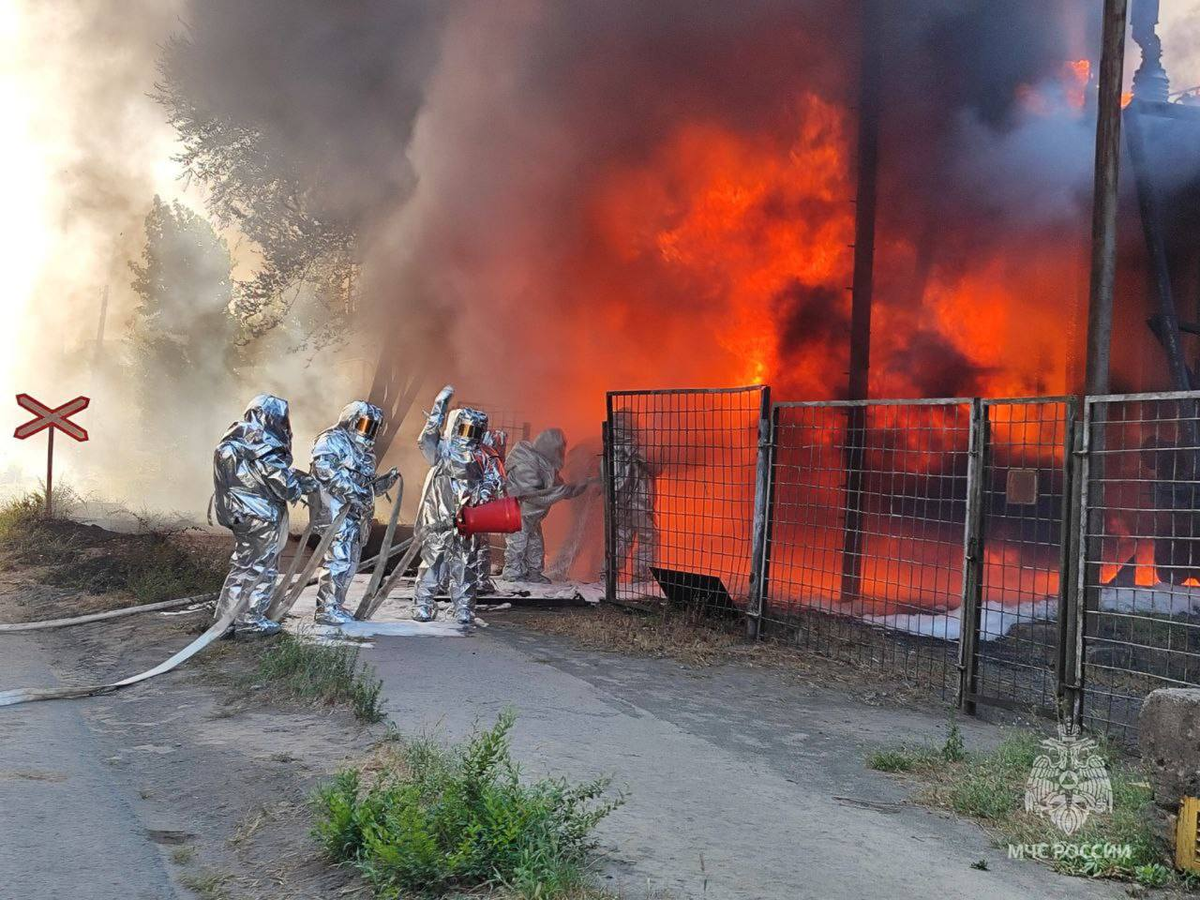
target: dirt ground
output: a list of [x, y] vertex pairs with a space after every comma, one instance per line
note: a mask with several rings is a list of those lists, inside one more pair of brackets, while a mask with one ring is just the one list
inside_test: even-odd
[[[579, 779], [610, 773], [628, 802], [601, 825], [597, 878], [624, 898], [838, 899], [881, 893], [896, 897], [1079, 898], [1123, 896], [1121, 886], [1059, 877], [1040, 865], [1008, 862], [978, 827], [911, 805], [904, 785], [864, 768], [865, 753], [884, 742], [941, 742], [946, 728], [946, 712], [899, 687], [849, 676], [843, 667], [747, 647], [734, 637], [698, 634], [655, 647], [653, 634], [639, 629], [624, 652], [612, 652], [623, 620], [589, 610], [514, 611], [489, 616], [490, 626], [469, 638], [379, 637], [362, 654], [383, 679], [386, 710], [402, 733], [434, 732], [455, 740], [510, 706], [518, 711], [514, 753], [530, 774], [553, 773]], [[0, 708], [0, 805], [13, 813], [0, 818], [0, 894], [24, 900], [104, 900], [334, 898], [369, 895], [354, 877], [324, 864], [308, 835], [307, 795], [322, 776], [366, 755], [384, 729], [360, 727], [347, 711], [281, 706], [234, 683], [253, 663], [253, 645], [222, 642], [198, 660], [155, 680], [105, 697]], [[4, 688], [87, 682], [140, 671], [187, 643], [202, 626], [203, 613], [148, 615], [58, 631], [2, 635]], [[37, 569], [0, 575], [0, 622], [49, 617], [128, 602], [120, 596], [87, 598], [38, 583]], [[982, 746], [998, 740], [997, 728], [967, 721], [967, 743]], [[987, 858], [989, 872], [971, 868]]]
[[[382, 726], [362, 728], [348, 711], [279, 707], [233, 686], [238, 673], [253, 663], [253, 647], [223, 641], [194, 664], [120, 693], [78, 701], [58, 701], [0, 709], [0, 852], [0, 895], [27, 900], [71, 897], [82, 900], [161, 900], [172, 897], [272, 899], [349, 897], [362, 888], [355, 878], [322, 862], [308, 836], [307, 796], [319, 778], [364, 755], [383, 734]], [[5, 687], [88, 683], [140, 672], [191, 640], [207, 620], [205, 612], [176, 615], [144, 614], [108, 623], [47, 632], [1, 635]], [[37, 573], [6, 572], [0, 586], [0, 621], [31, 619], [31, 605], [45, 618], [120, 604], [121, 597], [86, 598], [32, 581]]]

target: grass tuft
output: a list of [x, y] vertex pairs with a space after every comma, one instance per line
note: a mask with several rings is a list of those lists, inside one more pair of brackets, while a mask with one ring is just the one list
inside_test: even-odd
[[1121, 860], [1100, 860], [1067, 856], [1054, 862], [1055, 868], [1069, 874], [1093, 877], [1117, 877], [1135, 880], [1150, 886], [1173, 883], [1177, 876], [1163, 863], [1169, 860], [1169, 849], [1155, 833], [1151, 793], [1137, 764], [1117, 756], [1111, 747], [1100, 747], [1100, 755], [1108, 759], [1108, 771], [1113, 791], [1113, 811], [1109, 814], [1092, 814], [1081, 829], [1067, 838], [1051, 821], [1025, 809], [1026, 784], [1037, 756], [1045, 752], [1040, 734], [1027, 730], [1012, 731], [995, 749], [981, 754], [969, 753], [955, 738], [955, 727], [943, 749], [884, 748], [872, 752], [867, 759], [867, 766], [878, 771], [913, 774], [924, 784], [916, 800], [979, 820], [991, 833], [999, 846], [1067, 843], [1129, 846], [1131, 855]]
[[528, 900], [555, 900], [598, 895], [587, 886], [586, 861], [593, 846], [592, 831], [622, 800], [608, 798], [607, 778], [574, 785], [553, 777], [525, 783], [510, 753], [510, 733], [516, 717], [506, 710], [491, 729], [482, 730], [462, 744], [446, 748], [430, 740], [387, 744], [390, 753], [374, 771], [344, 770], [319, 789], [312, 798], [317, 820], [314, 834], [332, 860], [354, 866], [381, 898], [432, 896], [487, 887]]
[[949, 763], [960, 762], [966, 760], [965, 740], [958, 723], [952, 715], [949, 722], [949, 728], [947, 738], [941, 751], [942, 759]]
[[291, 699], [329, 705], [348, 704], [360, 721], [371, 723], [383, 721], [385, 713], [382, 707], [382, 684], [370, 666], [359, 665], [359, 649], [352, 646], [318, 644], [305, 635], [296, 636], [285, 633], [272, 642], [260, 655], [257, 668], [242, 679], [243, 686], [264, 685], [266, 690], [279, 693]]
[[0, 551], [20, 563], [50, 567], [44, 578], [48, 583], [94, 594], [126, 590], [140, 602], [147, 603], [219, 591], [228, 568], [225, 554], [214, 551], [211, 544], [187, 546], [182, 532], [162, 530], [120, 535], [92, 525], [79, 524], [66, 516], [79, 504], [69, 489], [55, 491], [55, 516], [45, 516], [43, 494], [33, 491], [0, 505]]
[[919, 747], [893, 747], [874, 751], [867, 756], [867, 766], [874, 770], [887, 773], [918, 773], [937, 766], [941, 755], [933, 748]]
[[196, 853], [195, 848], [191, 846], [183, 846], [173, 849], [171, 856], [172, 862], [178, 865], [186, 865], [190, 863], [194, 860]]
[[217, 873], [206, 872], [206, 873], [184, 875], [180, 879], [181, 884], [189, 890], [193, 892], [202, 900], [229, 900], [230, 896], [227, 887], [229, 876]]

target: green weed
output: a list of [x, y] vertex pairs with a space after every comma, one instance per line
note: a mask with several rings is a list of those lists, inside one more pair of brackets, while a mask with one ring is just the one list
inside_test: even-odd
[[1054, 864], [1061, 871], [1082, 876], [1131, 878], [1147, 885], [1158, 884], [1165, 870], [1168, 884], [1176, 879], [1172, 871], [1162, 865], [1170, 850], [1158, 838], [1153, 827], [1151, 794], [1143, 774], [1134, 763], [1119, 757], [1112, 748], [1101, 746], [1098, 753], [1109, 761], [1107, 768], [1113, 792], [1113, 812], [1092, 814], [1080, 830], [1066, 838], [1051, 820], [1025, 809], [1026, 784], [1037, 756], [1045, 752], [1040, 734], [1025, 730], [1012, 731], [994, 750], [979, 754], [968, 753], [952, 722], [950, 738], [940, 752], [887, 749], [875, 751], [867, 757], [867, 766], [880, 771], [913, 773], [925, 784], [917, 799], [981, 821], [995, 837], [998, 845], [1072, 843], [1129, 846], [1129, 856], [1120, 860], [1077, 858], [1063, 858]]
[[305, 635], [295, 636], [284, 633], [263, 650], [255, 670], [242, 678], [242, 686], [261, 685], [268, 691], [280, 693], [292, 699], [315, 702], [324, 705], [349, 704], [359, 720], [370, 723], [381, 722], [385, 717], [382, 702], [382, 684], [370, 666], [359, 666], [357, 646], [317, 644]]
[[354, 866], [382, 898], [433, 896], [488, 887], [522, 898], [549, 900], [598, 895], [586, 885], [586, 863], [594, 827], [622, 801], [608, 798], [608, 781], [602, 778], [575, 786], [555, 777], [524, 783], [510, 752], [510, 733], [516, 716], [505, 711], [492, 728], [480, 731], [465, 743], [447, 748], [426, 739], [408, 743], [401, 750], [400, 762], [387, 765], [368, 786], [358, 770], [345, 770], [317, 791], [313, 799], [317, 820], [314, 833], [332, 860]]

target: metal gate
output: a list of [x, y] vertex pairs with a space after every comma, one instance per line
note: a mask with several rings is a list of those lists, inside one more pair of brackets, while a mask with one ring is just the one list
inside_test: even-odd
[[1080, 514], [1082, 529], [1075, 564], [1077, 596], [1072, 662], [1082, 721], [1091, 728], [1121, 735], [1133, 734], [1144, 695], [1157, 688], [1195, 686], [1200, 682], [1200, 393], [1190, 392], [1087, 397], [1083, 421]]
[[964, 674], [962, 704], [970, 712], [978, 702], [1028, 713], [1056, 716], [1059, 706], [1058, 674], [1062, 666], [1062, 613], [1066, 546], [1064, 541], [1070, 501], [1071, 444], [1077, 410], [1073, 397], [977, 400], [974, 448], [977, 456], [966, 542], [967, 583], [963, 594]]
[[781, 626], [796, 643], [826, 655], [893, 672], [950, 698], [958, 691], [958, 609], [963, 591], [963, 534], [966, 520], [972, 420], [970, 399], [907, 401], [851, 401], [780, 403], [773, 408], [767, 538], [762, 567], [762, 619], [766, 626]]
[[752, 570], [753, 548], [761, 538], [764, 475], [760, 461], [760, 446], [767, 429], [770, 401], [768, 387], [754, 386], [743, 388], [609, 392], [605, 430], [606, 538], [606, 594], [610, 601], [636, 606], [656, 605], [663, 601], [712, 613], [739, 615], [750, 606], [751, 584], [759, 580]]

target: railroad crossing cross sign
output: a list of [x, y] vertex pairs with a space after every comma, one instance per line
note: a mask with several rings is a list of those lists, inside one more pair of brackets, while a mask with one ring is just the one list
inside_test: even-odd
[[82, 395], [55, 408], [50, 408], [26, 393], [16, 395], [17, 404], [24, 409], [33, 413], [35, 417], [17, 428], [13, 437], [24, 440], [46, 429], [48, 437], [47, 468], [45, 491], [46, 515], [52, 515], [53, 463], [54, 431], [60, 430], [77, 441], [84, 442], [88, 440], [88, 433], [84, 428], [69, 420], [71, 416], [86, 409], [91, 399]]
[[45, 429], [50, 429], [52, 434], [55, 427], [80, 442], [88, 441], [88, 433], [84, 428], [69, 420], [71, 416], [87, 408], [91, 398], [80, 396], [58, 407], [51, 409], [28, 394], [21, 393], [16, 396], [17, 403], [23, 408], [35, 414], [35, 418], [18, 427], [14, 433], [14, 438], [25, 439]]

